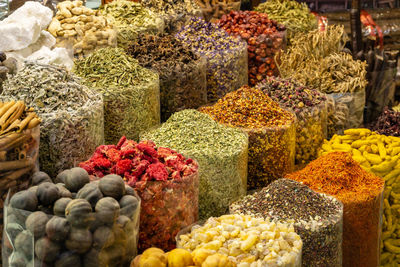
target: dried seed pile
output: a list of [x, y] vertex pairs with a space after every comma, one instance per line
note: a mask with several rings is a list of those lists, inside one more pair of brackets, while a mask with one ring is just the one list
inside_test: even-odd
[[304, 169], [286, 176], [286, 177], [303, 183], [318, 192], [334, 196], [342, 202], [344, 207], [343, 216], [343, 266], [379, 266], [379, 255], [382, 209], [382, 203], [384, 184], [384, 180], [377, 176], [364, 170], [356, 161], [352, 159], [351, 155], [345, 152], [333, 152], [322, 156], [308, 164]]
[[227, 15], [224, 15], [218, 23], [224, 29], [231, 35], [240, 37], [248, 43], [248, 50], [249, 84], [254, 85], [268, 76], [276, 76], [278, 73], [275, 63], [274, 57], [277, 52], [284, 48], [286, 44], [286, 30], [285, 26], [269, 19], [267, 15], [265, 14], [253, 11], [234, 11]]
[[245, 86], [235, 91], [229, 93], [212, 106], [201, 108], [201, 111], [208, 114], [215, 120], [223, 124], [239, 128], [245, 130], [249, 136], [249, 168], [248, 187], [252, 189], [264, 186], [288, 172], [291, 172], [294, 165], [295, 149], [295, 116], [288, 111], [284, 110], [275, 102], [260, 90]]
[[83, 82], [97, 91], [103, 94], [104, 100], [104, 126], [105, 139], [107, 143], [115, 143], [124, 135], [131, 139], [137, 140], [141, 132], [160, 124], [159, 80], [156, 73], [141, 66], [137, 60], [126, 54], [122, 48], [105, 48], [96, 51], [86, 58], [75, 62], [74, 70], [76, 74], [83, 78]]
[[229, 35], [223, 30], [211, 23], [206, 22], [200, 18], [192, 18], [175, 36], [188, 46], [197, 54], [207, 59], [207, 101], [211, 103], [215, 102], [227, 93], [235, 90], [246, 84], [248, 80], [247, 63], [247, 48], [245, 43], [238, 38]]
[[293, 180], [282, 179], [273, 182], [265, 188], [230, 205], [230, 214], [245, 214], [257, 217], [281, 221], [293, 221], [295, 230], [300, 236], [303, 242], [302, 259], [303, 266], [342, 266], [342, 238], [343, 216], [343, 205], [333, 197], [315, 192], [306, 186]]
[[318, 151], [326, 137], [327, 125], [327, 108], [326, 97], [318, 91], [299, 85], [296, 81], [273, 77], [268, 77], [262, 82], [255, 86], [271, 97], [270, 98], [279, 103], [282, 108], [289, 110], [296, 114], [297, 118], [296, 133], [296, 164], [305, 164], [317, 157]]
[[152, 140], [159, 146], [171, 148], [188, 157], [195, 159], [199, 165], [199, 214], [200, 218], [207, 218], [211, 216], [218, 216], [227, 212], [230, 203], [245, 195], [247, 183], [247, 170], [248, 138], [246, 134], [240, 130], [218, 124], [207, 115], [191, 109], [178, 112], [172, 115], [160, 128], [147, 132], [141, 136], [141, 140]]
[[207, 103], [206, 72], [206, 62], [188, 48], [183, 46], [183, 44], [172, 35], [161, 34], [163, 35], [140, 35], [137, 41], [133, 42], [128, 49], [128, 53], [139, 61], [140, 65], [158, 72], [160, 79], [161, 120], [165, 122], [174, 112], [189, 108], [196, 108]]
[[396, 111], [385, 108], [385, 109], [381, 115], [373, 126], [372, 129], [380, 134], [382, 134], [392, 136], [396, 136], [400, 137], [400, 111]]
[[204, 17], [206, 21], [214, 22], [219, 19], [222, 15], [227, 14], [231, 11], [233, 10], [237, 11], [240, 10], [241, 2], [240, 0], [196, 0], [196, 3], [199, 5], [202, 10]]
[[136, 39], [139, 33], [161, 33], [164, 28], [164, 23], [161, 18], [150, 10], [142, 6], [142, 4], [124, 0], [118, 0], [99, 7], [99, 13], [107, 19], [108, 23], [116, 28], [118, 36], [117, 37], [118, 47], [127, 47], [130, 41]]
[[40, 169], [54, 176], [63, 169], [73, 167], [76, 163], [88, 158], [96, 147], [104, 142], [103, 134], [104, 128], [103, 101], [101, 95], [81, 84], [80, 79], [76, 76], [60, 68], [52, 66], [27, 63], [16, 75], [10, 76], [4, 84], [4, 89], [0, 96], [2, 100], [18, 99], [33, 107], [42, 120], [40, 136]]

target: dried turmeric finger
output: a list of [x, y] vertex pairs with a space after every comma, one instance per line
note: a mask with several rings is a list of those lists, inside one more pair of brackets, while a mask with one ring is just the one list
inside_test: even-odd
[[369, 152], [364, 151], [363, 154], [364, 158], [366, 158], [371, 164], [376, 165], [381, 163], [382, 162], [382, 158], [381, 160], [380, 156], [373, 154], [367, 153]]

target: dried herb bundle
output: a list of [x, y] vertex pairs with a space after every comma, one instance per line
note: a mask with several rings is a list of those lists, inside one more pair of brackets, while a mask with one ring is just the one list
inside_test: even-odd
[[132, 43], [128, 50], [129, 54], [138, 60], [141, 66], [152, 69], [158, 73], [160, 78], [161, 121], [166, 121], [174, 112], [189, 108], [197, 108], [206, 103], [207, 101], [206, 76], [206, 62], [188, 48], [183, 46], [183, 44], [172, 35], [161, 34], [163, 35], [140, 35], [137, 41]]
[[103, 94], [104, 100], [105, 139], [107, 143], [117, 143], [120, 137], [126, 135], [127, 138], [137, 140], [140, 132], [160, 124], [159, 91], [159, 86], [158, 75], [152, 71], [140, 66], [138, 61], [125, 53], [122, 48], [104, 48], [97, 51], [84, 59], [76, 61], [74, 71], [83, 78], [84, 83]]

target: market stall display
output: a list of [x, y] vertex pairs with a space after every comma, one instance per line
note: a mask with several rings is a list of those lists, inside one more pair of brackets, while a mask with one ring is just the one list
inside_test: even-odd
[[302, 241], [299, 235], [296, 234], [292, 225], [285, 223], [274, 222], [260, 218], [256, 218], [246, 215], [232, 214], [219, 217], [211, 217], [202, 225], [195, 225], [182, 231], [177, 237], [177, 247], [186, 249], [195, 253], [196, 250], [207, 255], [207, 251], [211, 250], [212, 252], [228, 256], [229, 259], [239, 266], [263, 266], [262, 264], [269, 266], [301, 266]]
[[252, 195], [248, 195], [236, 202], [230, 205], [230, 214], [244, 214], [279, 221], [294, 221], [294, 228], [297, 234], [299, 234], [303, 242], [302, 257], [302, 266], [307, 267], [316, 266], [342, 266], [342, 241], [343, 219], [343, 205], [333, 197], [315, 192], [306, 186], [293, 180], [283, 179], [279, 179]]
[[395, 136], [400, 137], [400, 109], [399, 111], [391, 110], [390, 109], [386, 107], [383, 112], [378, 118], [377, 120], [374, 124], [373, 123], [371, 129], [380, 134], [382, 134], [390, 136]]
[[279, 0], [269, 0], [257, 6], [254, 10], [262, 13], [266, 13], [269, 19], [274, 20], [281, 24], [285, 25], [287, 30], [287, 34], [288, 44], [290, 44], [290, 40], [295, 37], [296, 33], [306, 33], [312, 30], [317, 29], [317, 20], [316, 16], [311, 13], [306, 3], [300, 3], [296, 1], [292, 0], [287, 0], [283, 1]]
[[134, 188], [142, 200], [140, 219], [139, 247], [141, 251], [150, 247], [155, 246], [165, 249], [173, 249], [175, 245], [174, 237], [183, 228], [196, 222], [198, 218], [198, 167], [197, 163], [168, 148], [158, 147], [151, 141], [142, 141], [138, 143], [123, 136], [117, 145], [103, 145], [97, 148], [92, 157], [88, 160], [78, 165], [83, 168], [91, 175], [101, 178], [110, 173], [120, 175], [124, 178], [125, 183]]
[[122, 266], [128, 263], [137, 253], [136, 249], [138, 238], [140, 199], [133, 189], [126, 190], [122, 177], [115, 175], [109, 175], [98, 181], [90, 181], [89, 174], [82, 168], [73, 168], [63, 172], [57, 177], [65, 183], [54, 184], [49, 176], [43, 172], [35, 173], [32, 179], [35, 186], [17, 193], [7, 199], [5, 206], [5, 234], [6, 242], [3, 242], [3, 259], [7, 261], [6, 266], [41, 266], [45, 265], [56, 266]]
[[230, 203], [245, 195], [247, 184], [247, 170], [248, 138], [246, 134], [240, 130], [224, 126], [219, 124], [213, 120], [207, 115], [194, 110], [184, 110], [174, 114], [159, 128], [145, 133], [141, 136], [141, 140], [150, 140], [154, 141], [156, 145], [170, 148], [175, 150], [187, 157], [195, 159], [199, 165], [199, 218], [205, 219], [211, 216], [218, 216], [227, 212]]
[[99, 8], [99, 14], [105, 17], [109, 24], [112, 25], [117, 32], [117, 40], [118, 46], [124, 48], [128, 46], [129, 42], [137, 38], [140, 33], [162, 33], [164, 29], [164, 21], [157, 15], [150, 10], [144, 7], [142, 4], [126, 0], [118, 0], [104, 5]]
[[174, 33], [178, 31], [191, 17], [202, 17], [202, 12], [200, 8], [197, 4], [195, 0], [141, 0], [141, 3], [155, 13], [159, 15], [163, 18], [165, 26], [165, 31], [169, 33]]
[[206, 61], [186, 47], [172, 35], [161, 34], [163, 35], [139, 35], [138, 39], [130, 45], [127, 51], [130, 55], [138, 60], [141, 66], [154, 70], [159, 74], [160, 80], [160, 93], [161, 121], [165, 121], [175, 112], [189, 108], [197, 108], [207, 103]]
[[245, 86], [235, 91], [229, 93], [212, 106], [203, 107], [199, 110], [209, 115], [217, 122], [245, 131], [249, 135], [248, 176], [248, 189], [253, 189], [265, 186], [274, 180], [280, 178], [286, 173], [293, 171], [295, 158], [296, 129], [295, 125], [296, 121], [295, 115], [283, 109], [275, 102], [260, 90]]
[[343, 203], [343, 266], [358, 266], [363, 267], [379, 265], [379, 251], [381, 239], [382, 213], [382, 208], [384, 185], [384, 180], [377, 176], [364, 170], [358, 162], [352, 159], [351, 155], [345, 152], [331, 152], [318, 158], [307, 165], [304, 169], [288, 175], [286, 177], [303, 183], [318, 192], [334, 196]]
[[206, 58], [207, 62], [207, 102], [213, 103], [226, 94], [239, 88], [248, 83], [248, 77], [247, 48], [246, 43], [237, 38], [229, 36], [226, 32], [215, 25], [207, 22], [200, 18], [192, 18], [176, 35], [176, 37], [200, 56]]
[[296, 125], [296, 164], [305, 164], [317, 157], [320, 148], [327, 134], [327, 100], [325, 96], [316, 90], [299, 85], [296, 81], [274, 77], [267, 77], [267, 78], [256, 86], [256, 87], [264, 92], [274, 101], [278, 102], [283, 109], [289, 110], [295, 114], [297, 118]]
[[248, 43], [248, 77], [249, 85], [254, 85], [268, 76], [277, 76], [278, 72], [276, 66], [274, 57], [280, 50], [285, 48], [286, 44], [286, 30], [285, 26], [269, 19], [267, 15], [265, 14], [253, 11], [234, 11], [226, 15], [225, 15], [218, 21], [218, 25], [228, 32], [231, 35], [240, 37]]
[[122, 48], [104, 48], [94, 52], [86, 58], [75, 62], [74, 72], [79, 76], [83, 78], [83, 83], [102, 94], [104, 98], [104, 129], [105, 141], [108, 143], [114, 143], [118, 142], [119, 138], [124, 135], [131, 139], [137, 140], [140, 133], [160, 124], [160, 104], [159, 79], [156, 73], [141, 66], [137, 60], [126, 54]]
[[54, 176], [61, 170], [73, 167], [76, 163], [88, 158], [96, 147], [104, 142], [103, 101], [101, 95], [81, 84], [79, 78], [61, 68], [53, 66], [28, 63], [13, 76], [9, 77], [3, 85], [4, 89], [0, 95], [1, 101], [7, 101], [11, 99], [23, 100], [27, 105], [33, 107], [42, 120], [40, 132], [40, 153], [39, 157], [40, 169]]
[[109, 23], [105, 17], [97, 14], [95, 10], [88, 8], [83, 5], [83, 1], [76, 0], [74, 1], [63, 1], [57, 4], [57, 13], [53, 18], [47, 30], [56, 38], [57, 42], [56, 46], [70, 48], [68, 47], [73, 47], [74, 55], [77, 57], [82, 58], [88, 55], [97, 49], [98, 49], [110, 46], [115, 47], [117, 44], [117, 33]]
[[227, 14], [231, 11], [236, 11], [240, 10], [241, 2], [241, 0], [196, 0], [197, 5], [198, 4], [201, 9], [203, 13], [203, 15], [206, 21], [214, 22], [221, 18], [223, 14], [224, 15]]

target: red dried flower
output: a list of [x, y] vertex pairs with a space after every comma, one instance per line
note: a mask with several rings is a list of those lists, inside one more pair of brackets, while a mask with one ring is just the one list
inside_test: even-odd
[[96, 167], [104, 169], [107, 169], [111, 167], [111, 163], [108, 159], [104, 158], [99, 158], [95, 160], [93, 160], [93, 164], [94, 163]]
[[105, 153], [105, 154], [110, 161], [114, 163], [117, 163], [121, 158], [119, 150], [115, 148], [112, 148], [108, 150]]
[[150, 177], [160, 181], [161, 180], [166, 181], [168, 178], [168, 173], [165, 167], [162, 163], [158, 162], [159, 163], [150, 164], [147, 169], [146, 172]]
[[142, 142], [137, 145], [137, 148], [145, 154], [154, 158], [158, 157], [157, 156], [157, 151], [151, 146], [145, 143]]
[[116, 164], [115, 173], [116, 174], [123, 176], [125, 172], [130, 172], [131, 168], [132, 170], [131, 160], [129, 159], [125, 159], [121, 160]]
[[122, 136], [118, 143], [117, 144], [117, 148], [120, 149], [127, 139], [125, 136]]

